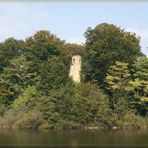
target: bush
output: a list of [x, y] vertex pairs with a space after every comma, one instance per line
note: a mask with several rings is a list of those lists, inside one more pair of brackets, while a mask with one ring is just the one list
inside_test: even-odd
[[144, 118], [134, 114], [135, 113], [130, 113], [126, 114], [123, 118], [123, 127], [127, 129], [135, 129], [146, 128], [146, 120]]
[[0, 118], [0, 127], [5, 128], [12, 128], [13, 125], [16, 121], [18, 117], [19, 116], [16, 116], [15, 112], [10, 109], [10, 110], [5, 113], [3, 117]]
[[117, 120], [115, 122], [114, 126], [116, 126], [121, 129], [139, 129], [146, 128], [146, 124], [147, 126], [146, 121], [143, 117], [142, 117], [138, 115], [136, 115], [132, 112], [127, 112], [129, 113], [125, 114], [121, 120], [118, 120], [118, 118], [116, 118]]
[[11, 106], [12, 106], [13, 110], [18, 111], [19, 111], [19, 112], [23, 110], [23, 112], [28, 111], [26, 110], [30, 110], [30, 108], [33, 108], [35, 104], [35, 98], [37, 94], [36, 87], [34, 86], [28, 86], [20, 96], [18, 96], [18, 98], [14, 100], [14, 101]]
[[19, 116], [19, 117], [16, 121], [13, 126], [15, 127], [22, 128], [20, 129], [25, 128], [32, 128], [30, 129], [34, 128], [38, 128], [38, 127], [41, 123], [41, 113], [35, 112], [31, 112], [33, 113], [25, 113]]
[[5, 112], [7, 109], [8, 108], [4, 106], [6, 105], [1, 105], [0, 108], [0, 116], [2, 116], [3, 117]]
[[80, 124], [76, 122], [72, 121], [61, 120], [59, 123], [58, 128], [59, 129], [79, 129], [80, 128]]
[[100, 122], [104, 124], [105, 123], [108, 121], [111, 122], [109, 121], [110, 115], [110, 111], [111, 111], [109, 107], [108, 100], [107, 96], [103, 93], [103, 91], [94, 84], [90, 83], [80, 83], [82, 84], [77, 84], [72, 88], [72, 91], [66, 91], [70, 87], [66, 87], [64, 91], [65, 91], [64, 96], [62, 98], [61, 96], [61, 101], [59, 107], [60, 116], [63, 118], [61, 119], [69, 122], [69, 121], [80, 124], [81, 126], [86, 125], [90, 123], [96, 123], [96, 122], [100, 123]]
[[41, 123], [42, 118], [42, 114], [39, 112], [32, 111], [32, 113], [30, 110], [30, 113], [20, 113], [22, 112], [18, 113], [13, 111], [14, 110], [9, 110], [4, 116], [3, 118], [0, 118], [0, 127], [3, 128], [38, 128], [38, 127]]

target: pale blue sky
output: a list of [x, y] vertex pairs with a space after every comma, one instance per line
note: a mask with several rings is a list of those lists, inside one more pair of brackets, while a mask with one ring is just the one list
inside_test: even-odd
[[7, 37], [14, 37], [18, 39], [24, 39], [29, 36], [34, 34], [37, 30], [48, 30], [55, 34], [63, 40], [66, 40], [66, 42], [79, 43], [85, 43], [84, 33], [88, 27], [94, 27], [98, 24], [106, 22], [107, 23], [111, 23], [115, 24], [125, 30], [134, 32], [141, 37], [141, 44], [142, 50], [148, 57], [148, 50], [145, 48], [148, 47], [148, 2], [122, 2], [118, 3], [112, 2], [69, 2], [38, 2], [19, 2], [21, 3], [15, 2], [0, 2], [0, 41], [4, 41]]

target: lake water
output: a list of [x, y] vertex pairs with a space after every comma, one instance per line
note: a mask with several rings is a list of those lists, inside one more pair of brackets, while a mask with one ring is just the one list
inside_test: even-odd
[[148, 147], [148, 131], [146, 130], [140, 131], [142, 130], [130, 131], [46, 131], [26, 130], [20, 130], [0, 129], [0, 147], [26, 147], [24, 148], [31, 147], [81, 147], [140, 147], [138, 148], [144, 147]]

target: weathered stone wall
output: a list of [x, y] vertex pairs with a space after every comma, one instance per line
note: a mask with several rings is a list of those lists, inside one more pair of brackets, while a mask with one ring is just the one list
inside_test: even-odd
[[72, 79], [73, 81], [79, 83], [80, 82], [80, 78], [81, 64], [81, 56], [77, 55], [76, 55], [72, 57], [72, 62], [71, 63], [69, 75]]

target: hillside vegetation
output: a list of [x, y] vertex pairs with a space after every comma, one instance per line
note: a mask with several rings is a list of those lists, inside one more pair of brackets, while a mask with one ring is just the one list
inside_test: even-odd
[[[24, 40], [18, 40], [14, 38], [9, 38], [3, 42], [0, 43], [0, 127], [19, 128], [59, 129], [82, 129], [86, 127], [109, 128], [116, 127], [122, 129], [146, 128], [148, 124], [148, 58], [141, 53], [140, 40], [134, 33], [128, 32], [112, 24], [103, 23], [98, 25], [94, 28], [88, 28], [85, 33], [86, 41], [84, 45], [73, 44], [67, 43], [48, 31], [44, 30], [39, 31]], [[82, 59], [81, 83], [74, 83], [69, 76], [69, 71], [72, 55], [81, 55]]]

